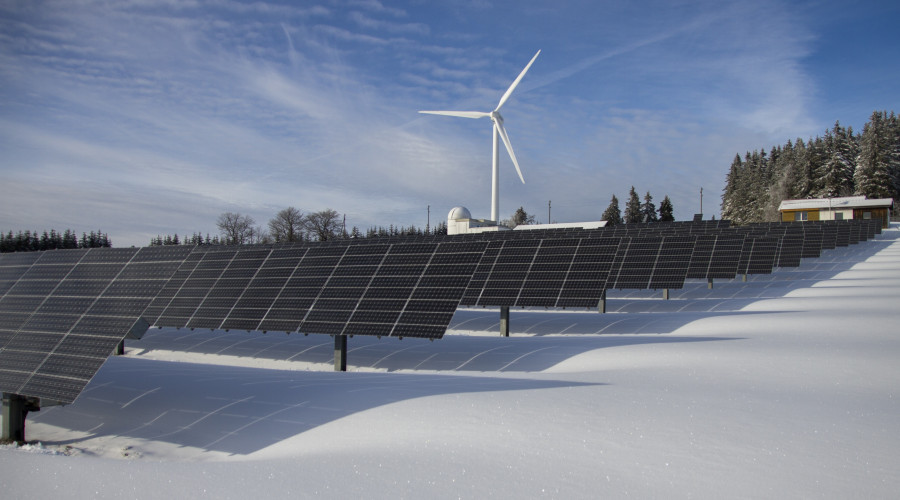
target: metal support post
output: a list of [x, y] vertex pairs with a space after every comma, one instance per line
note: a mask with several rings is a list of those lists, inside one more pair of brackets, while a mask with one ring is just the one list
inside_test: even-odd
[[509, 337], [509, 318], [510, 312], [508, 306], [502, 306], [500, 309], [500, 335], [504, 337]]
[[665, 289], [663, 289], [663, 299], [665, 300], [669, 300], [669, 289], [667, 288]]
[[713, 278], [708, 278], [708, 283], [707, 281], [708, 289], [713, 289]]
[[606, 313], [607, 309], [606, 304], [606, 297], [607, 299], [606, 289], [604, 289], [601, 294], [598, 305], [598, 312], [602, 314]]
[[40, 407], [37, 399], [15, 394], [3, 393], [2, 398], [2, 434], [0, 437], [3, 441], [14, 441], [20, 443], [25, 443], [25, 422], [28, 411], [39, 411]]
[[334, 353], [334, 371], [347, 371], [347, 336], [343, 335], [334, 335], [335, 342]]
[[742, 280], [743, 282], [747, 282], [747, 274], [743, 274], [742, 276]]
[[114, 352], [114, 355], [120, 356], [125, 354], [125, 343], [124, 339], [118, 343], [116, 348]]

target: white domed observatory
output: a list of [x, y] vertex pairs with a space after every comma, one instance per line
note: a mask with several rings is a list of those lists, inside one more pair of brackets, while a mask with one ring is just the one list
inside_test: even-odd
[[505, 228], [499, 228], [495, 222], [482, 219], [473, 219], [470, 211], [466, 207], [458, 206], [449, 211], [447, 223], [447, 235], [474, 233], [488, 231], [495, 231]]
[[466, 207], [459, 206], [452, 208], [448, 215], [448, 221], [453, 221], [467, 219], [472, 219], [471, 213]]

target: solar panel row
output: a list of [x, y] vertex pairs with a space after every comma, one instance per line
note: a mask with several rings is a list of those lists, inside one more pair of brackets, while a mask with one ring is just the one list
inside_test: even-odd
[[795, 265], [802, 256], [869, 238], [878, 230], [861, 222], [834, 224], [785, 224], [733, 229], [724, 221], [694, 223], [649, 225], [602, 230], [509, 231], [446, 237], [368, 239], [332, 243], [242, 247], [201, 247], [169, 246], [134, 249], [93, 249], [0, 255], [0, 389], [6, 392], [71, 403], [126, 334], [141, 334], [148, 325], [199, 328], [441, 338], [458, 305], [534, 307], [595, 307], [607, 288], [681, 288], [686, 277], [730, 278], [737, 274], [770, 273], [776, 265]]

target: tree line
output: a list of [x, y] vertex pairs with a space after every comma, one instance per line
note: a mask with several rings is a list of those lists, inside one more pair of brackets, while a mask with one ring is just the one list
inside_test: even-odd
[[821, 137], [805, 141], [799, 138], [768, 150], [748, 151], [743, 157], [736, 155], [728, 172], [721, 205], [721, 216], [738, 224], [780, 220], [778, 209], [781, 201], [788, 199], [824, 198], [863, 195], [869, 198], [897, 198], [900, 193], [900, 120], [893, 111], [874, 111], [860, 134], [855, 133], [851, 127], [842, 127], [838, 122]]
[[61, 233], [53, 229], [40, 233], [36, 231], [20, 231], [15, 234], [11, 231], [5, 234], [0, 233], [0, 253], [34, 251], [41, 251], [57, 249], [72, 249], [83, 248], [112, 247], [111, 241], [106, 233], [98, 232], [82, 233], [80, 240], [74, 231], [67, 229]]
[[294, 207], [289, 207], [280, 211], [264, 226], [258, 224], [252, 216], [236, 212], [225, 212], [218, 217], [216, 223], [219, 234], [212, 237], [207, 233], [205, 237], [200, 233], [195, 233], [188, 237], [180, 238], [177, 234], [173, 235], [158, 236], [150, 240], [150, 245], [212, 245], [261, 244], [312, 241], [325, 241], [350, 238], [370, 238], [409, 235], [446, 234], [447, 230], [446, 223], [441, 222], [434, 227], [419, 228], [413, 225], [407, 227], [390, 225], [386, 228], [381, 226], [368, 228], [364, 233], [356, 225], [347, 230], [345, 216], [331, 208], [315, 212], [305, 213]]
[[614, 194], [608, 206], [601, 216], [601, 220], [607, 221], [606, 227], [610, 227], [623, 224], [662, 222], [669, 222], [674, 221], [673, 208], [672, 202], [667, 195], [663, 198], [658, 210], [653, 202], [653, 198], [649, 191], [645, 194], [642, 203], [633, 185], [629, 193], [629, 197], [625, 205], [624, 215], [619, 207], [619, 200]]

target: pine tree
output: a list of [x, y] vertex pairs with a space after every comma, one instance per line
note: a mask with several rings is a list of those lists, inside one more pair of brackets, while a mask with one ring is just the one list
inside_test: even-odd
[[[887, 160], [888, 164], [888, 171], [891, 182], [890, 197], [896, 199], [900, 198], [900, 118], [892, 111], [887, 118], [887, 142], [888, 156]], [[900, 204], [895, 204], [895, 214], [900, 214]]]
[[722, 197], [721, 210], [723, 218], [737, 221], [740, 217], [739, 213], [743, 202], [743, 162], [739, 154], [736, 154], [726, 178], [726, 183]]
[[674, 221], [673, 208], [671, 201], [667, 195], [666, 195], [663, 200], [660, 204], [659, 209], [659, 220], [662, 222], [670, 222]]
[[632, 186], [629, 195], [629, 200], [626, 202], [624, 214], [624, 220], [625, 224], [638, 223], [642, 222], [641, 205], [640, 200], [635, 190], [634, 186]]
[[855, 167], [856, 156], [852, 131], [842, 128], [837, 121], [832, 129], [826, 131], [824, 141], [824, 160], [820, 177], [823, 186], [818, 195], [823, 198], [830, 197], [849, 196], [853, 191], [853, 178]]
[[609, 205], [603, 213], [600, 219], [607, 222], [606, 226], [610, 227], [622, 224], [623, 222], [619, 205], [619, 201], [615, 195], [613, 195]]
[[891, 174], [891, 156], [890, 151], [892, 144], [891, 132], [886, 119], [886, 112], [879, 112], [875, 111], [865, 126], [860, 137], [860, 147], [855, 178], [856, 194], [863, 195], [869, 198], [883, 198], [890, 197], [892, 193], [893, 180]]
[[649, 191], [645, 194], [644, 203], [642, 204], [640, 209], [641, 213], [641, 217], [643, 222], [657, 222], [658, 220], [655, 204], [652, 201], [652, 197]]
[[761, 222], [765, 220], [765, 210], [768, 205], [769, 199], [768, 193], [769, 177], [769, 162], [765, 150], [761, 151], [754, 151], [748, 163], [748, 177], [749, 181], [748, 192], [748, 205], [745, 206], [745, 217], [744, 222]]

